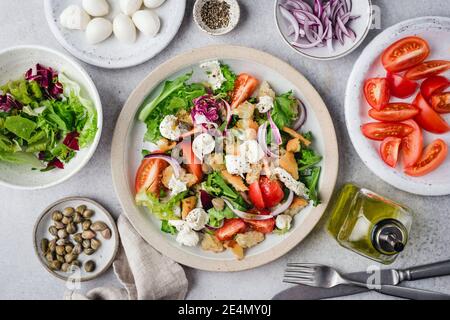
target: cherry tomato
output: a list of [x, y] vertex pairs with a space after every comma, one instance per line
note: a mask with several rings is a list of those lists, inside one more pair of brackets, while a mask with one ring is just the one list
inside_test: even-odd
[[159, 159], [150, 159], [144, 158], [141, 163], [136, 174], [135, 183], [135, 192], [138, 193], [141, 191], [146, 190], [152, 193], [157, 196], [159, 196], [159, 194], [161, 183], [161, 173], [168, 165], [166, 161]]
[[261, 220], [246, 220], [246, 221], [251, 227], [253, 229], [256, 231], [263, 233], [271, 233], [273, 230], [275, 226], [275, 219], [273, 218], [269, 218], [271, 219]]
[[221, 241], [231, 240], [236, 234], [245, 232], [246, 228], [246, 224], [245, 223], [242, 219], [238, 218], [233, 218], [231, 219], [227, 219], [224, 223], [222, 227], [218, 229], [217, 230], [215, 234], [216, 238]]
[[418, 94], [413, 102], [414, 105], [420, 109], [420, 112], [415, 118], [416, 121], [423, 129], [433, 133], [440, 134], [446, 133], [446, 132], [450, 131], [450, 128], [446, 121], [435, 111], [433, 109], [419, 92]]
[[395, 168], [397, 163], [398, 159], [399, 150], [402, 139], [394, 137], [386, 137], [388, 138], [384, 139], [380, 146], [380, 154], [383, 161], [388, 165], [394, 168]]
[[248, 193], [249, 197], [250, 200], [257, 209], [264, 209], [265, 205], [259, 183], [258, 181], [255, 182], [249, 185], [249, 189]]
[[402, 159], [404, 166], [407, 167], [412, 165], [417, 162], [421, 155], [423, 148], [423, 137], [422, 130], [414, 120], [408, 120], [404, 122], [404, 123], [412, 127], [414, 131], [402, 139], [401, 147]]
[[388, 137], [395, 137], [402, 138], [410, 134], [414, 129], [410, 126], [402, 123], [394, 122], [371, 122], [373, 123], [368, 123], [361, 126], [362, 133], [368, 138], [374, 140], [383, 140]]
[[425, 175], [431, 172], [440, 166], [445, 160], [447, 156], [448, 152], [448, 146], [442, 139], [438, 139], [433, 141], [430, 145], [426, 147], [419, 161], [412, 166], [406, 168], [405, 173], [411, 176], [417, 177]]
[[273, 207], [279, 204], [284, 197], [284, 193], [280, 183], [278, 180], [272, 180], [266, 176], [261, 176], [259, 182], [260, 188], [264, 201], [266, 207], [269, 208]]
[[397, 41], [391, 45], [383, 52], [382, 57], [382, 63], [384, 67], [387, 71], [393, 72], [397, 72], [405, 70], [418, 64], [424, 61], [428, 57], [430, 50], [428, 43], [423, 39], [419, 37], [412, 36], [401, 39]]
[[418, 85], [416, 82], [407, 79], [400, 75], [388, 72], [386, 78], [388, 82], [391, 95], [395, 97], [401, 98], [405, 98], [409, 97], [414, 94], [417, 89]]
[[410, 80], [417, 80], [422, 79], [436, 75], [444, 72], [450, 69], [450, 61], [440, 60], [431, 60], [422, 63], [410, 69], [405, 73], [405, 77]]
[[365, 81], [364, 90], [365, 97], [368, 103], [375, 109], [380, 110], [383, 106], [389, 102], [390, 96], [388, 84], [386, 78], [372, 78]]
[[232, 101], [231, 108], [235, 108], [248, 99], [252, 94], [258, 86], [259, 82], [257, 79], [245, 73], [238, 76], [235, 82], [234, 90], [232, 94]]
[[186, 141], [181, 142], [181, 146], [183, 153], [183, 157], [185, 160], [185, 164], [189, 172], [196, 176], [197, 180], [197, 182], [200, 182], [203, 176], [202, 165], [201, 161], [197, 158], [192, 150], [192, 146], [191, 142], [186, 140]]
[[437, 94], [432, 96], [431, 99], [431, 103], [432, 107], [436, 112], [441, 113], [450, 113], [450, 92], [444, 92], [446, 93]]
[[398, 121], [402, 121], [410, 119], [417, 115], [419, 111], [415, 106], [407, 103], [389, 103], [384, 106], [381, 110], [371, 109], [369, 111], [369, 116], [376, 120], [383, 121], [391, 121], [395, 122]]
[[450, 86], [450, 82], [446, 77], [440, 76], [433, 76], [424, 80], [421, 85], [420, 91], [424, 98], [428, 101], [431, 97], [433, 94], [437, 94], [442, 92], [443, 91], [449, 86]]

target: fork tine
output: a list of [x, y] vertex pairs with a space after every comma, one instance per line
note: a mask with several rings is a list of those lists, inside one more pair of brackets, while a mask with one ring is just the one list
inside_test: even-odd
[[299, 272], [313, 274], [315, 273], [315, 270], [311, 268], [295, 267], [287, 267], [285, 270], [285, 272]]
[[287, 266], [290, 267], [298, 267], [313, 268], [319, 266], [318, 264], [310, 263], [287, 263]]
[[312, 281], [297, 280], [287, 279], [283, 279], [283, 283], [298, 284], [307, 285], [311, 286], [315, 283]]
[[286, 274], [285, 273], [284, 278], [288, 278], [304, 280], [309, 280], [313, 281], [314, 279], [315, 278], [310, 276], [294, 275]]

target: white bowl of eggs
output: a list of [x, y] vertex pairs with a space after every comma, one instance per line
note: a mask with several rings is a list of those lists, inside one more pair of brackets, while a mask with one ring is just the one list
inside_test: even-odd
[[45, 11], [50, 28], [57, 39], [67, 50], [80, 59], [88, 63], [102, 67], [111, 68], [121, 68], [136, 65], [151, 58], [162, 50], [170, 42], [177, 32], [183, 18], [186, 0], [45, 0]]

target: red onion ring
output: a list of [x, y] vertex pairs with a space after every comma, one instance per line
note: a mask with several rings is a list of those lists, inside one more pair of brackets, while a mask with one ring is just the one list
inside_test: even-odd
[[298, 100], [298, 112], [299, 116], [298, 117], [292, 126], [293, 129], [297, 131], [297, 130], [301, 128], [305, 122], [306, 121], [307, 113], [306, 109], [302, 102]]
[[275, 142], [279, 145], [283, 144], [282, 143], [282, 139], [281, 134], [278, 128], [272, 118], [271, 115], [270, 110], [267, 114], [270, 125], [273, 135], [275, 139]]
[[287, 210], [292, 203], [294, 198], [294, 193], [290, 190], [289, 189], [289, 194], [287, 199], [286, 200], [283, 204], [279, 204], [271, 213], [271, 216], [275, 216], [274, 217], [282, 213]]
[[278, 155], [272, 152], [267, 146], [267, 141], [266, 137], [267, 133], [267, 127], [268, 123], [266, 121], [265, 123], [261, 125], [258, 129], [257, 138], [258, 142], [264, 153], [270, 157], [277, 158], [278, 158]]
[[244, 212], [234, 208], [230, 202], [227, 199], [223, 198], [222, 198], [229, 208], [239, 217], [246, 220], [267, 220], [273, 218], [273, 216], [271, 215], [266, 215], [250, 214], [246, 212]]
[[158, 159], [163, 160], [169, 163], [172, 167], [174, 171], [174, 174], [176, 178], [179, 178], [181, 171], [181, 167], [177, 160], [174, 158], [170, 156], [156, 153], [154, 154], [150, 154], [145, 156], [144, 158], [147, 159]]

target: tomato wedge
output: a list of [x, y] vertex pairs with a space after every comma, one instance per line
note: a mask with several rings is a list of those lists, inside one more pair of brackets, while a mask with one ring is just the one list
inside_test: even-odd
[[380, 154], [383, 161], [388, 165], [394, 168], [396, 167], [398, 159], [399, 150], [402, 139], [394, 137], [386, 137], [388, 138], [384, 139], [380, 146]]
[[444, 72], [450, 69], [450, 61], [442, 60], [431, 60], [422, 63], [410, 69], [405, 73], [405, 77], [410, 80], [417, 80], [422, 79], [436, 75]]
[[397, 41], [391, 45], [383, 52], [382, 57], [382, 63], [384, 67], [387, 71], [394, 72], [402, 71], [414, 66], [424, 61], [428, 57], [430, 50], [428, 43], [424, 39], [414, 36], [401, 39]]
[[364, 90], [365, 97], [370, 106], [378, 110], [380, 110], [383, 106], [389, 102], [390, 96], [388, 84], [387, 80], [384, 78], [371, 78], [365, 81]]
[[420, 109], [420, 112], [415, 118], [416, 121], [423, 129], [433, 133], [440, 134], [446, 133], [446, 132], [450, 131], [450, 128], [446, 121], [435, 111], [433, 109], [424, 98], [421, 93], [418, 93], [413, 103], [417, 107]]
[[404, 99], [413, 95], [417, 89], [418, 85], [416, 82], [409, 80], [402, 76], [401, 75], [388, 72], [386, 78], [389, 84], [389, 89], [392, 96]]
[[233, 219], [228, 219], [224, 222], [223, 226], [216, 231], [215, 235], [218, 240], [223, 241], [227, 240], [231, 240], [236, 234], [244, 232], [246, 229], [246, 225], [244, 221], [242, 219], [238, 218], [231, 218]]
[[270, 208], [274, 207], [280, 203], [284, 196], [284, 193], [280, 183], [278, 180], [272, 180], [266, 176], [262, 176], [259, 181], [260, 188], [266, 207]]
[[406, 120], [411, 119], [419, 113], [419, 110], [413, 105], [406, 103], [389, 103], [384, 106], [381, 110], [371, 109], [369, 111], [369, 116], [376, 120], [383, 121], [393, 121], [393, 122]]
[[138, 193], [144, 190], [146, 190], [152, 193], [158, 197], [161, 185], [161, 176], [162, 172], [168, 165], [166, 161], [159, 159], [148, 159], [144, 158], [141, 163], [136, 174], [135, 181], [135, 192]]
[[273, 230], [275, 226], [275, 219], [273, 218], [269, 219], [263, 220], [246, 220], [247, 223], [256, 231], [258, 231], [262, 233], [271, 233]]
[[404, 123], [410, 126], [414, 129], [413, 132], [408, 135], [402, 139], [401, 147], [402, 161], [404, 166], [407, 167], [411, 166], [416, 163], [419, 159], [422, 153], [423, 147], [423, 137], [422, 130], [414, 120], [408, 120], [404, 122]]
[[431, 105], [434, 110], [439, 113], [450, 113], [450, 92], [440, 93], [442, 94], [433, 95], [431, 98]]
[[433, 94], [437, 94], [442, 92], [443, 91], [449, 86], [450, 86], [450, 82], [446, 77], [440, 76], [433, 76], [424, 80], [421, 85], [420, 91], [424, 98], [428, 101], [431, 97]]
[[235, 81], [234, 90], [232, 94], [232, 100], [231, 109], [235, 108], [250, 97], [257, 87], [259, 83], [257, 79], [245, 73], [241, 73]]
[[200, 182], [203, 176], [202, 166], [202, 162], [197, 158], [192, 150], [192, 145], [190, 141], [186, 140], [186, 141], [181, 142], [181, 146], [183, 154], [183, 157], [185, 160], [184, 164], [187, 166], [187, 170], [191, 173], [197, 177], [197, 182]]
[[265, 205], [259, 183], [260, 182], [256, 181], [255, 182], [249, 185], [249, 189], [248, 193], [250, 201], [251, 201], [256, 208], [261, 210], [265, 208]]
[[395, 137], [402, 138], [412, 133], [413, 129], [412, 127], [403, 123], [393, 122], [371, 122], [373, 123], [368, 123], [361, 126], [362, 133], [368, 138], [374, 140], [383, 140], [388, 137]]
[[428, 146], [424, 150], [422, 155], [418, 162], [412, 166], [406, 168], [405, 171], [406, 174], [412, 176], [417, 177], [425, 175], [431, 172], [440, 166], [445, 160], [447, 156], [448, 152], [448, 147], [446, 143], [441, 139], [437, 139]]

